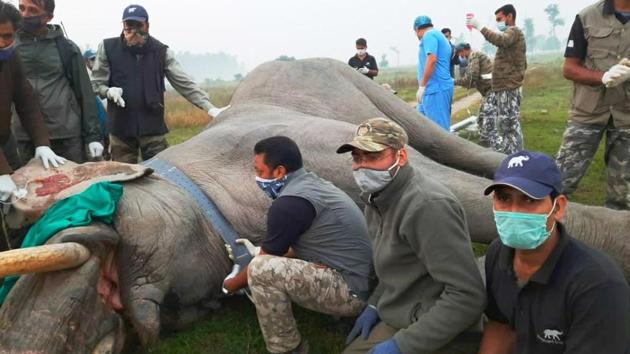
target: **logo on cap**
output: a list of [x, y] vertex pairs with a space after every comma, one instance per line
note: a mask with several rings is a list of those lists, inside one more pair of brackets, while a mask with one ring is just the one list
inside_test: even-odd
[[370, 132], [370, 127], [371, 126], [363, 125], [359, 127], [356, 134], [358, 136], [363, 136]]
[[523, 162], [529, 161], [530, 157], [528, 156], [518, 156], [511, 159], [508, 164], [508, 170], [509, 168], [518, 167], [523, 167]]
[[132, 9], [131, 7], [128, 11], [128, 13], [133, 13], [137, 10], [136, 9], [134, 6]]

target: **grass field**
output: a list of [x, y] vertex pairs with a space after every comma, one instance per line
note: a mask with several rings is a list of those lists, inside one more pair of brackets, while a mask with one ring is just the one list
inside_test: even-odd
[[[555, 154], [560, 144], [570, 102], [571, 84], [562, 78], [560, 67], [561, 63], [559, 59], [544, 58], [530, 61], [530, 70], [527, 75], [522, 105], [522, 123], [524, 131], [526, 148], [547, 153], [551, 155]], [[205, 320], [197, 323], [189, 330], [164, 336], [162, 340], [151, 350], [155, 353], [265, 353], [264, 344], [259, 330], [254, 307], [249, 301], [243, 298], [226, 299], [223, 307]], [[338, 353], [343, 347], [343, 340], [351, 325], [351, 320], [339, 321], [295, 306], [294, 310], [301, 333], [310, 341], [311, 353]], [[573, 199], [581, 203], [599, 205], [603, 203], [605, 188], [605, 176], [602, 152], [599, 151], [594, 162]], [[167, 103], [172, 130], [168, 137], [172, 144], [180, 143], [196, 133], [202, 128], [189, 124], [192, 120], [185, 118], [186, 114], [178, 111], [196, 111], [193, 107], [182, 104], [180, 99], [169, 96]], [[409, 95], [415, 96], [415, 74], [412, 69], [384, 71], [379, 80], [381, 82], [388, 82], [404, 96]], [[475, 114], [478, 107], [471, 107]]]

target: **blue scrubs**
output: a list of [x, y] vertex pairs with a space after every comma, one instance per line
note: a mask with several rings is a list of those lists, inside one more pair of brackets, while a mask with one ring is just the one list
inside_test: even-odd
[[451, 108], [454, 86], [454, 81], [450, 74], [450, 63], [452, 51], [450, 44], [441, 32], [436, 29], [431, 29], [425, 33], [420, 43], [419, 51], [418, 82], [420, 84], [422, 80], [428, 55], [432, 54], [436, 56], [437, 60], [434, 70], [427, 84], [421, 104], [416, 107], [418, 111], [448, 131], [450, 131], [450, 122]]
[[107, 114], [103, 104], [101, 100], [97, 95], [96, 97], [96, 102], [95, 102], [97, 110], [97, 117], [99, 121], [99, 124], [101, 133], [101, 137], [104, 139], [108, 137], [107, 120]]

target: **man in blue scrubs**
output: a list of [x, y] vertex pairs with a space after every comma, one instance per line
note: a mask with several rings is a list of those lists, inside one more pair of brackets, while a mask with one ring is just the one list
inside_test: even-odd
[[451, 100], [453, 96], [454, 82], [450, 74], [450, 62], [452, 50], [450, 44], [441, 32], [433, 27], [431, 19], [427, 16], [418, 16], [414, 22], [414, 30], [420, 42], [419, 51], [418, 79], [419, 87], [417, 94], [418, 103], [417, 107], [418, 111], [446, 130], [450, 131]]

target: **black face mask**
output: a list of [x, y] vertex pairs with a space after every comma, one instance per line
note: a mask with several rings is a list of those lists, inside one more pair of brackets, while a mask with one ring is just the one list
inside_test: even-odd
[[24, 17], [21, 22], [21, 23], [20, 27], [24, 30], [28, 32], [35, 32], [41, 28], [43, 27], [42, 21], [44, 17], [44, 15], [40, 15], [38, 16]]

